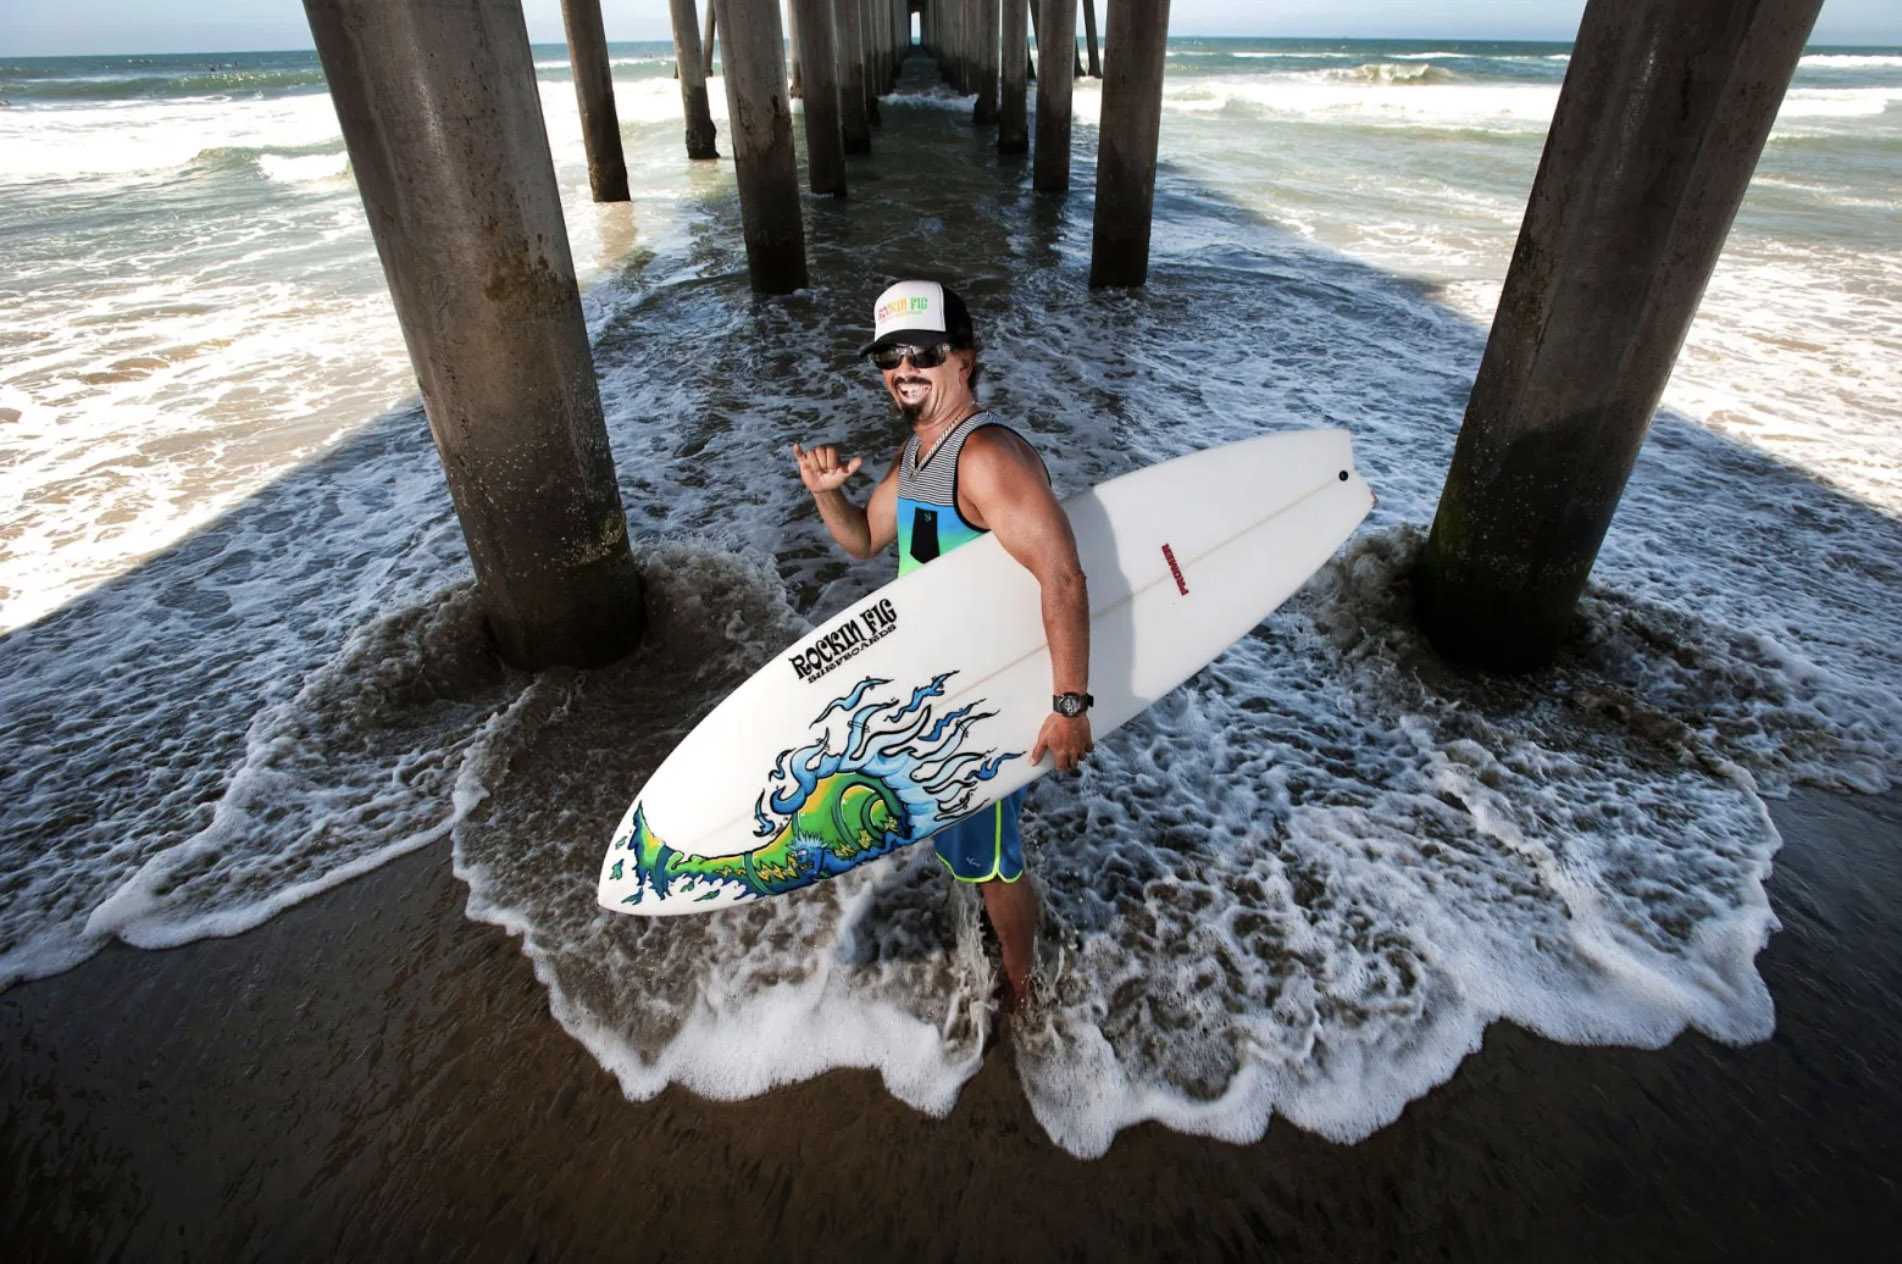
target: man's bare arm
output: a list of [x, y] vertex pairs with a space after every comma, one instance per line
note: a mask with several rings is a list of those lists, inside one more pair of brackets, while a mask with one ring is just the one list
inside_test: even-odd
[[[959, 465], [960, 498], [968, 502], [967, 519], [994, 532], [1007, 552], [1034, 574], [1040, 583], [1043, 622], [1052, 655], [1052, 693], [1087, 693], [1089, 665], [1089, 609], [1086, 576], [1082, 572], [1070, 523], [1051, 489], [1040, 461], [1024, 441], [1003, 429], [988, 427], [975, 431], [966, 442]], [[1046, 721], [1031, 758], [1037, 763], [1048, 749], [1060, 770], [1070, 771], [1094, 748], [1087, 715], [1068, 718], [1053, 713]]]

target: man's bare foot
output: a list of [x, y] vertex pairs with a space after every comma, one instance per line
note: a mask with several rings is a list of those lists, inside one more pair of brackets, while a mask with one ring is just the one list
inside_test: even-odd
[[1014, 985], [1007, 974], [1000, 972], [992, 997], [991, 1015], [992, 1019], [991, 1029], [985, 1043], [986, 1052], [1007, 1034], [1012, 1017], [1019, 1011], [1026, 993], [1024, 985]]
[[995, 993], [996, 1011], [1000, 1021], [1006, 1020], [1017, 1012], [1027, 994], [1027, 981], [1013, 980], [1009, 975], [1003, 975], [1000, 979]]

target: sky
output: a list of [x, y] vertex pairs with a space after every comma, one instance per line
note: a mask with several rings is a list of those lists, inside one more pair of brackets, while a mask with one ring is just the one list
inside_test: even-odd
[[[302, 49], [312, 47], [301, 0], [17, 0], [0, 0], [0, 56]], [[1172, 0], [1170, 28], [1176, 35], [1214, 35], [1571, 40], [1585, 0], [1474, 0], [1454, 6], [1432, 0]], [[1902, 4], [1894, 0], [1826, 0], [1811, 42], [1902, 46]], [[610, 40], [670, 39], [667, 0], [600, 0]], [[531, 38], [538, 43], [563, 42], [559, 0], [523, 0]], [[1095, 0], [1100, 16], [1107, 0]]]

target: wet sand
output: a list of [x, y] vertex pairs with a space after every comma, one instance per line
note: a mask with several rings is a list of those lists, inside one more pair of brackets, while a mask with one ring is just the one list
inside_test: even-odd
[[1030, 1114], [1002, 1046], [942, 1121], [891, 1100], [872, 1073], [839, 1072], [747, 1102], [708, 1102], [676, 1089], [634, 1104], [548, 1016], [546, 996], [512, 937], [466, 918], [445, 847], [428, 849], [295, 909], [248, 935], [156, 953], [114, 947], [70, 973], [0, 993], [0, 1238], [10, 1259], [698, 1259], [890, 1257], [937, 1259], [1803, 1259], [1892, 1249], [1902, 1209], [1902, 798], [1801, 794], [1772, 808], [1785, 842], [1769, 892], [1784, 927], [1758, 961], [1778, 1006], [1778, 1034], [1744, 1049], [1687, 1034], [1662, 1051], [1561, 1046], [1500, 1023], [1452, 1078], [1363, 1143], [1339, 1146], [1277, 1120], [1261, 1143], [1241, 1148], [1146, 1126], [1124, 1133], [1104, 1159], [1084, 1163], [1053, 1147]]

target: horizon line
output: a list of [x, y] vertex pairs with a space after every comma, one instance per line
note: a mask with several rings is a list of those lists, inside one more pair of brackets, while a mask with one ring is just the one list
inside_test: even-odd
[[[1195, 32], [1170, 32], [1169, 39], [1243, 40], [1342, 43], [1411, 43], [1569, 45], [1576, 43], [1575, 35], [1562, 38], [1536, 38], [1521, 36], [1438, 35], [1280, 35]], [[20, 53], [0, 50], [0, 59], [110, 58], [119, 57], [192, 57], [230, 54], [315, 53], [314, 43], [294, 46], [202, 48], [177, 50], [131, 49], [96, 52], [38, 52]], [[1804, 52], [1828, 49], [1870, 49], [1902, 52], [1902, 42], [1831, 42], [1805, 43]], [[665, 37], [609, 39], [607, 44], [671, 44], [671, 40]], [[566, 48], [561, 39], [530, 40], [531, 48]], [[1085, 41], [1078, 36], [1079, 47]]]

